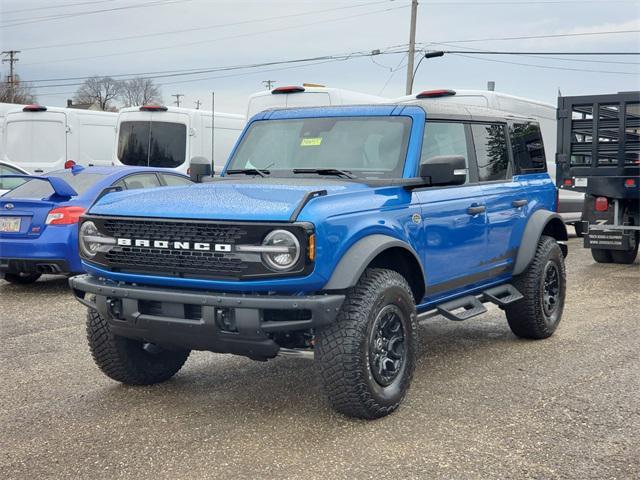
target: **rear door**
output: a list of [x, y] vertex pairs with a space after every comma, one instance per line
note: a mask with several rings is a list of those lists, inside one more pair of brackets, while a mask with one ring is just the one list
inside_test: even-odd
[[528, 200], [524, 193], [523, 185], [514, 177], [508, 146], [506, 124], [498, 123], [479, 123], [471, 123], [471, 128], [476, 157], [479, 184], [481, 185], [486, 205], [487, 233], [487, 246], [482, 255], [485, 270], [492, 276], [497, 276], [512, 269], [527, 218]]
[[7, 115], [5, 135], [5, 155], [8, 161], [18, 164], [32, 173], [43, 173], [62, 168], [67, 158], [67, 121], [65, 113], [59, 112], [45, 111], [41, 112], [12, 112]]
[[472, 164], [473, 148], [470, 129], [464, 122], [456, 121], [428, 120], [425, 127], [421, 158], [421, 164], [427, 164], [438, 156], [461, 155], [465, 157], [469, 171], [465, 185], [446, 187], [432, 187], [414, 191], [422, 209], [423, 247], [424, 256], [423, 260], [427, 273], [427, 297], [433, 297], [443, 292], [463, 287], [471, 283], [483, 267], [481, 262], [486, 244], [486, 219], [482, 186], [477, 184]]

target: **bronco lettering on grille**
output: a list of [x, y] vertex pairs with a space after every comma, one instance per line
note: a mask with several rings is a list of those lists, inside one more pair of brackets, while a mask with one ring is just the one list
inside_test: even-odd
[[140, 247], [164, 249], [183, 250], [209, 251], [220, 252], [231, 252], [233, 247], [229, 244], [215, 244], [204, 242], [175, 241], [161, 240], [135, 239], [127, 238], [117, 238], [117, 246], [132, 247]]

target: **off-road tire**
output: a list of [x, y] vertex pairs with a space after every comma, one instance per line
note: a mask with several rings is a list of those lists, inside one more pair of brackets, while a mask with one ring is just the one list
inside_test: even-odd
[[4, 273], [4, 279], [8, 282], [13, 284], [17, 284], [24, 285], [31, 284], [37, 281], [41, 277], [41, 273], [16, 273], [18, 274], [10, 273]]
[[594, 260], [598, 263], [612, 263], [613, 259], [611, 253], [613, 251], [606, 249], [591, 249], [591, 253]]
[[[348, 416], [369, 419], [379, 418], [396, 410], [406, 395], [415, 368], [417, 348], [417, 326], [415, 301], [411, 290], [405, 278], [395, 271], [383, 269], [367, 269], [356, 286], [350, 289], [335, 323], [317, 331], [315, 347], [316, 360], [329, 401], [335, 410]], [[402, 346], [402, 358], [394, 370], [396, 375], [379, 381], [381, 373], [373, 364], [380, 365], [380, 358], [389, 359], [389, 353], [381, 354], [379, 348], [383, 351], [400, 351], [390, 345]], [[401, 325], [402, 341], [385, 339], [395, 334], [382, 333], [388, 324], [394, 326]], [[385, 347], [379, 347], [383, 341], [388, 341]], [[380, 337], [380, 344], [376, 343]]]
[[[518, 337], [530, 339], [542, 339], [547, 338], [553, 334], [559, 324], [564, 306], [566, 290], [566, 273], [563, 254], [559, 246], [554, 238], [543, 235], [540, 239], [533, 259], [525, 271], [514, 278], [513, 285], [522, 293], [523, 298], [505, 308], [508, 323], [513, 333]], [[551, 295], [545, 296], [545, 283], [550, 272], [553, 277], [553, 270], [557, 278], [557, 295], [553, 295], [556, 299], [553, 303], [553, 309], [548, 308], [544, 305], [549, 305]]]
[[151, 353], [143, 349], [144, 343], [112, 334], [108, 322], [95, 310], [89, 308], [87, 316], [87, 336], [90, 349], [95, 362], [102, 372], [112, 379], [127, 385], [149, 385], [163, 382], [169, 379], [179, 371], [189, 356], [190, 350], [170, 350], [156, 347], [157, 352]]
[[633, 248], [625, 251], [621, 250], [611, 250], [611, 255], [613, 263], [620, 264], [630, 264], [634, 263], [638, 252], [638, 248], [640, 241], [638, 234], [636, 234], [635, 239], [635, 244]]

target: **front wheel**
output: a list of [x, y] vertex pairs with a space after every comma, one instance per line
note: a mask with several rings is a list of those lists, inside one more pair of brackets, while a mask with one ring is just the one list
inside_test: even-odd
[[40, 278], [41, 274], [39, 273], [31, 273], [21, 272], [16, 274], [12, 273], [4, 273], [4, 279], [8, 282], [14, 284], [18, 284], [22, 285], [31, 284], [35, 282]]
[[339, 412], [352, 417], [371, 419], [382, 417], [396, 410], [407, 393], [416, 363], [417, 338], [416, 308], [412, 292], [404, 277], [394, 271], [383, 269], [367, 269], [355, 287], [350, 290], [335, 323], [318, 331], [315, 345], [316, 359], [330, 403]]
[[558, 326], [563, 312], [566, 289], [566, 273], [563, 254], [555, 239], [551, 237], [543, 235], [539, 241], [534, 258], [523, 273], [514, 278], [513, 284], [523, 295], [522, 299], [505, 307], [508, 323], [513, 333], [519, 337], [531, 339], [543, 339], [552, 335]]
[[91, 352], [95, 362], [102, 372], [114, 380], [129, 385], [149, 385], [158, 383], [168, 380], [180, 370], [190, 354], [190, 350], [168, 350], [155, 345], [118, 336], [112, 334], [107, 320], [96, 311], [90, 308], [87, 317], [87, 336]]

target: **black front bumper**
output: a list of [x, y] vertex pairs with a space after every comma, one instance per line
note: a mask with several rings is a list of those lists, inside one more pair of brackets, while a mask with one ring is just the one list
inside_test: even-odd
[[[124, 284], [95, 278], [89, 274], [70, 278], [69, 283], [77, 299], [85, 305], [96, 310], [109, 321], [111, 331], [116, 335], [157, 344], [191, 349], [243, 355], [256, 359], [273, 358], [280, 348], [270, 334], [321, 327], [334, 322], [345, 297], [341, 295], [282, 296], [255, 294], [250, 295], [180, 290]], [[232, 328], [221, 319], [232, 319]], [[87, 295], [95, 295], [95, 299], [90, 299]]]

